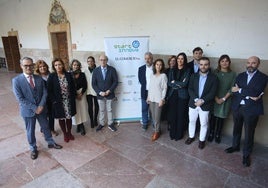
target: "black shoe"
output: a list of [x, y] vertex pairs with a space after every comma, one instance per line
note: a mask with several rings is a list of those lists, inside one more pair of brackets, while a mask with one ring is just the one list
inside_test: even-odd
[[185, 142], [185, 144], [190, 145], [194, 140], [194, 138], [191, 138], [189, 136]]
[[198, 144], [199, 149], [203, 149], [205, 146], [205, 141], [199, 141], [199, 146]]
[[81, 135], [84, 136], [86, 133], [85, 128], [83, 124], [80, 124]]
[[58, 144], [54, 143], [55, 144], [50, 144], [49, 143], [48, 148], [61, 149], [62, 149], [62, 146]]
[[80, 123], [78, 126], [77, 124], [76, 133], [79, 133], [81, 130]]
[[143, 126], [142, 124], [142, 128], [145, 132], [147, 130], [148, 126], [149, 125], [145, 124]]
[[225, 152], [228, 153], [232, 153], [238, 151], [240, 151], [240, 148], [228, 147], [230, 148], [225, 149]]
[[209, 141], [207, 142], [212, 142], [214, 137], [214, 134], [210, 133], [207, 140]]
[[109, 129], [114, 132], [118, 130], [117, 129], [114, 125], [115, 124], [112, 124], [108, 126]]
[[103, 125], [99, 125], [96, 129], [97, 132], [101, 130], [104, 126]]
[[244, 167], [249, 167], [251, 163], [250, 161], [250, 157], [248, 155], [247, 157], [243, 156], [243, 161], [242, 162]]
[[216, 135], [215, 140], [215, 142], [219, 144], [221, 141], [221, 137]]
[[36, 158], [37, 160], [38, 155], [38, 151], [36, 150], [35, 150], [31, 152], [31, 159], [35, 160]]

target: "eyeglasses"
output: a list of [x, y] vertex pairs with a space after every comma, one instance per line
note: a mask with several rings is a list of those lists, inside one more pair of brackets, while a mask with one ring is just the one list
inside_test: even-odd
[[31, 68], [35, 65], [21, 65], [25, 68]]

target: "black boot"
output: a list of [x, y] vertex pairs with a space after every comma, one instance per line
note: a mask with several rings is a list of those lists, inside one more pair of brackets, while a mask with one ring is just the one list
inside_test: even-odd
[[80, 124], [78, 124], [76, 130], [77, 133], [81, 132], [81, 129]]
[[221, 141], [221, 136], [222, 128], [224, 120], [223, 118], [217, 118], [216, 131], [215, 142], [219, 144]]
[[210, 123], [209, 127], [210, 125], [209, 131], [209, 135], [207, 140], [210, 142], [212, 142], [214, 138], [215, 126], [215, 116], [213, 115], [212, 114], [210, 119]]
[[84, 136], [86, 133], [83, 123], [80, 124], [81, 135]]

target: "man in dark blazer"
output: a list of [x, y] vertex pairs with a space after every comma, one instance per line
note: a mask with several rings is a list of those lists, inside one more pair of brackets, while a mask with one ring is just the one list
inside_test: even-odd
[[242, 164], [246, 167], [250, 166], [250, 155], [252, 151], [254, 142], [254, 135], [256, 126], [258, 122], [259, 116], [264, 114], [264, 110], [262, 96], [266, 87], [268, 79], [267, 75], [259, 71], [258, 68], [260, 64], [260, 60], [257, 56], [253, 56], [248, 58], [246, 66], [247, 71], [239, 74], [236, 79], [235, 85], [232, 89], [233, 95], [232, 107], [234, 124], [233, 133], [233, 138], [232, 147], [225, 149], [226, 153], [232, 153], [240, 150], [240, 143], [242, 132], [243, 125], [244, 125], [245, 137], [244, 142], [243, 153], [243, 157]]
[[115, 90], [118, 84], [118, 80], [117, 73], [114, 67], [107, 65], [108, 59], [109, 58], [105, 55], [100, 55], [99, 60], [100, 66], [94, 69], [92, 77], [92, 86], [95, 91], [97, 94], [98, 101], [99, 107], [99, 125], [95, 131], [99, 131], [104, 127], [105, 123], [105, 109], [107, 112], [108, 124], [108, 128], [113, 131], [116, 131], [117, 129], [114, 124], [113, 120], [112, 107], [112, 102], [115, 97]]
[[188, 67], [191, 71], [191, 73], [197, 73], [199, 70], [199, 61], [203, 54], [203, 52], [202, 48], [198, 47], [197, 47], [193, 49], [193, 60], [189, 62], [188, 63], [187, 65]]
[[54, 142], [50, 131], [48, 125], [47, 113], [46, 104], [47, 93], [44, 81], [41, 77], [33, 74], [34, 67], [33, 60], [28, 57], [23, 57], [20, 64], [23, 71], [23, 73], [12, 79], [13, 92], [18, 102], [19, 102], [20, 112], [21, 115], [24, 120], [27, 134], [27, 139], [30, 146], [31, 153], [31, 157], [34, 161], [38, 156], [38, 152], [36, 144], [35, 129], [36, 119], [38, 121], [44, 134], [45, 139], [47, 142], [49, 148], [61, 149], [62, 147]]
[[147, 130], [149, 121], [149, 104], [146, 102], [148, 94], [148, 90], [150, 79], [150, 77], [153, 73], [153, 56], [151, 52], [146, 52], [144, 56], [145, 58], [145, 65], [141, 65], [143, 66], [139, 67], [138, 74], [138, 78], [141, 85], [141, 91], [140, 89], [141, 94], [141, 98], [142, 114], [142, 119], [141, 121], [143, 130]]
[[213, 108], [214, 100], [216, 93], [218, 81], [216, 76], [209, 71], [210, 67], [210, 60], [206, 57], [201, 57], [199, 64], [199, 72], [192, 75], [190, 79], [188, 89], [190, 97], [189, 104], [189, 136], [185, 143], [188, 145], [192, 143], [194, 140], [196, 126], [196, 122], [199, 115], [200, 125], [199, 144], [199, 148], [202, 149], [205, 147], [205, 142], [208, 125], [209, 113]]

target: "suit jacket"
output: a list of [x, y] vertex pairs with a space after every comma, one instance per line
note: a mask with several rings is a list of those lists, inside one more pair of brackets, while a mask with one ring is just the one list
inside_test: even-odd
[[193, 60], [189, 62], [188, 62], [187, 66], [190, 70], [191, 73], [194, 73], [194, 60]]
[[247, 97], [248, 96], [253, 97], [257, 97], [263, 92], [264, 92], [266, 85], [267, 85], [268, 77], [267, 75], [257, 70], [257, 71], [252, 78], [248, 84], [247, 83], [247, 76], [248, 76], [246, 72], [240, 73], [236, 78], [235, 85], [236, 83], [240, 89], [241, 87], [241, 93], [237, 92], [233, 92], [232, 110], [234, 111], [238, 110], [241, 100], [245, 100], [245, 113], [249, 115], [260, 115], [264, 114], [264, 110], [262, 96], [259, 100], [255, 101]]
[[141, 94], [141, 98], [145, 100], [147, 99], [148, 93], [147, 91], [146, 93], [146, 83], [147, 85], [146, 80], [146, 63], [144, 66], [143, 64], [140, 68], [139, 66], [138, 75], [138, 79], [141, 85], [141, 91], [140, 89]]
[[[204, 104], [203, 104], [200, 106], [203, 111], [212, 111], [214, 103], [214, 99], [216, 94], [218, 82], [218, 80], [217, 78], [213, 73], [209, 72], [204, 86], [203, 92], [200, 98], [204, 100]], [[191, 77], [189, 83], [189, 87], [188, 89], [190, 97], [189, 103], [189, 107], [194, 108], [196, 108], [194, 99], [199, 98], [199, 82], [200, 74], [198, 73], [193, 73]]]
[[[51, 100], [53, 107], [53, 116], [56, 118], [65, 118], [65, 112], [63, 107], [61, 89], [59, 82], [58, 75], [55, 73], [51, 73], [47, 81], [48, 93], [50, 101]], [[71, 108], [71, 116], [74, 116], [76, 113], [76, 106], [75, 102], [76, 90], [73, 78], [71, 74], [72, 73], [65, 72], [65, 76], [67, 80], [68, 84], [69, 100]]]
[[[101, 66], [98, 67], [94, 69], [92, 77], [92, 86], [96, 93], [97, 93], [97, 97], [98, 99], [102, 99], [106, 98], [107, 99], [111, 99], [115, 98], [115, 90], [118, 84], [118, 79], [116, 71], [114, 67], [107, 65], [107, 70], [105, 80], [103, 78], [102, 73]], [[110, 94], [108, 96], [104, 97], [100, 95], [100, 92], [104, 92], [108, 90], [110, 90]]]
[[43, 106], [44, 108], [43, 112], [41, 113], [46, 113], [46, 104], [47, 92], [44, 81], [43, 81], [42, 77], [41, 77], [37, 75], [33, 75], [35, 86], [36, 87], [32, 88], [24, 75], [25, 74], [21, 74], [16, 77], [12, 79], [12, 81], [13, 91], [16, 98], [19, 103], [21, 117], [33, 117], [35, 116], [35, 112], [38, 106]]

